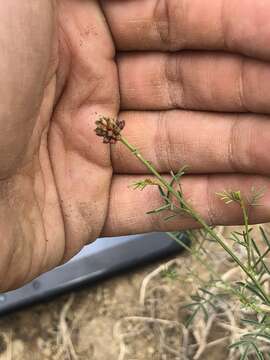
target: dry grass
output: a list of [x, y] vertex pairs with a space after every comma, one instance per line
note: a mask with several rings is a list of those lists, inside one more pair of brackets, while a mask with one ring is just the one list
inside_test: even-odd
[[[206, 324], [202, 314], [197, 318], [193, 328], [187, 329], [182, 325], [187, 314], [181, 307], [187, 302], [187, 298], [199, 285], [187, 275], [187, 270], [199, 272], [201, 276], [207, 278], [207, 274], [201, 265], [194, 261], [185, 253], [176, 258], [161, 264], [151, 266], [139, 271], [110, 280], [97, 286], [55, 301], [0, 320], [0, 360], [104, 360], [112, 359], [119, 360], [215, 360], [235, 360], [239, 359], [234, 350], [226, 351], [228, 344], [239, 338], [243, 331], [239, 321], [241, 315], [238, 304], [231, 299], [229, 303], [225, 303], [220, 314], [212, 313]], [[240, 278], [239, 270], [235, 269], [220, 250], [213, 244], [209, 249], [213, 259], [222, 264], [223, 278], [231, 279]], [[172, 268], [178, 276], [174, 279], [167, 278], [163, 273]], [[219, 228], [220, 233], [226, 235], [229, 229]]]

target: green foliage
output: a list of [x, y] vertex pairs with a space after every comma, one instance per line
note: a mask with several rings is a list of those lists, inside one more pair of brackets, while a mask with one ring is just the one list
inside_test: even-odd
[[191, 326], [196, 317], [199, 313], [200, 312], [202, 313], [204, 317], [204, 321], [207, 322], [209, 318], [209, 308], [213, 308], [211, 309], [218, 312], [218, 295], [215, 294], [206, 288], [199, 288], [196, 293], [197, 294], [191, 295], [191, 299], [192, 301], [188, 304], [185, 305], [181, 308], [190, 310], [190, 314], [187, 319], [185, 325], [187, 327]]
[[217, 196], [219, 196], [221, 200], [225, 202], [227, 204], [234, 203], [232, 202], [238, 203], [240, 204], [243, 200], [242, 195], [240, 191], [224, 191], [220, 193], [217, 193]]
[[[193, 231], [188, 231], [193, 244], [186, 244], [179, 238], [176, 232], [170, 233], [171, 237], [185, 248], [200, 264], [206, 268], [209, 274], [209, 281], [200, 278], [200, 275], [195, 273], [191, 274], [201, 284], [192, 296], [190, 302], [184, 306], [189, 314], [186, 326], [191, 327], [198, 315], [201, 314], [206, 324], [210, 314], [224, 308], [224, 299], [229, 296], [233, 297], [244, 309], [253, 314], [254, 320], [247, 317], [242, 320], [242, 330], [247, 329], [244, 334], [239, 336], [239, 340], [230, 345], [230, 349], [237, 349], [241, 360], [253, 359], [255, 355], [258, 360], [266, 359], [262, 347], [270, 344], [270, 296], [265, 285], [270, 273], [267, 257], [270, 252], [270, 241], [268, 235], [261, 226], [260, 229], [263, 247], [257, 245], [257, 241], [254, 237], [254, 228], [250, 227], [249, 216], [250, 207], [260, 206], [260, 201], [263, 197], [265, 189], [252, 188], [249, 197], [245, 197], [239, 189], [233, 190], [225, 190], [216, 195], [228, 205], [233, 204], [240, 207], [243, 215], [244, 227], [242, 231], [232, 231], [229, 240], [222, 237], [213, 227], [208, 225], [198, 212], [197, 213], [185, 198], [181, 184], [182, 177], [185, 175], [186, 167], [181, 168], [175, 175], [172, 171], [170, 182], [160, 174], [152, 163], [145, 159], [141, 153], [123, 137], [120, 131], [124, 124], [120, 123], [116, 124], [109, 122], [110, 128], [117, 128], [117, 139], [146, 167], [147, 171], [154, 175], [154, 179], [146, 179], [138, 181], [131, 186], [135, 189], [142, 190], [149, 186], [157, 186], [163, 204], [159, 208], [149, 211], [148, 214], [157, 215], [164, 214], [164, 221], [168, 221], [181, 216], [188, 216], [194, 219], [202, 228], [204, 240], [200, 240]], [[214, 242], [218, 244], [241, 274], [241, 280], [235, 281], [226, 281], [216, 270], [212, 263], [211, 255], [208, 250], [206, 245]], [[177, 273], [174, 268], [164, 271], [162, 276], [172, 279], [177, 279]], [[105, 125], [101, 122], [97, 135], [104, 136], [103, 132], [108, 130], [108, 120]], [[104, 138], [108, 140], [116, 140]]]
[[142, 191], [143, 190], [147, 187], [150, 186], [160, 186], [160, 183], [157, 181], [150, 179], [143, 179], [145, 180], [140, 180], [136, 182], [134, 182], [131, 186], [134, 190], [138, 190], [137, 189]]

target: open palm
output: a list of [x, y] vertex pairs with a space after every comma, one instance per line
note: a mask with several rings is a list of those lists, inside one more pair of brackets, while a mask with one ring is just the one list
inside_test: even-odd
[[[225, 207], [215, 196], [214, 192], [233, 187], [248, 192], [252, 186], [269, 186], [270, 159], [267, 150], [270, 132], [269, 118], [270, 108], [269, 67], [270, 50], [268, 46], [270, 34], [267, 16], [270, 6], [263, 1], [232, 1], [224, 7], [225, 1], [219, 0], [206, 5], [204, 1], [105, 0], [101, 2], [80, 0], [14, 0], [0, 5], [0, 42], [1, 52], [0, 75], [0, 231], [1, 235], [0, 276], [1, 289], [10, 289], [20, 285], [70, 258], [86, 244], [101, 235], [116, 235], [155, 230], [168, 230], [197, 226], [191, 219], [181, 219], [165, 224], [160, 217], [146, 217], [145, 212], [159, 205], [160, 199], [155, 189], [148, 189], [142, 193], [134, 192], [127, 186], [133, 181], [145, 175], [145, 169], [119, 144], [112, 146], [102, 144], [93, 131], [99, 114], [126, 119], [126, 135], [163, 174], [189, 164], [189, 173], [182, 183], [188, 198], [210, 223], [234, 224], [241, 221], [240, 213], [236, 207]], [[265, 206], [257, 209], [251, 214], [254, 222], [269, 220], [269, 194], [267, 190], [264, 200]], [[239, 17], [237, 22], [232, 22], [233, 14]]]

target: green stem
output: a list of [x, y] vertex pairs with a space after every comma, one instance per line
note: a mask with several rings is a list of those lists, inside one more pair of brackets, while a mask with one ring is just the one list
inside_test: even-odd
[[181, 205], [185, 210], [189, 214], [209, 233], [212, 238], [220, 244], [220, 245], [231, 257], [253, 282], [259, 290], [267, 303], [270, 304], [270, 298], [254, 275], [249, 270], [241, 261], [231, 250], [218, 236], [213, 230], [203, 219], [199, 214], [195, 212], [192, 208], [176, 190], [172, 187], [170, 183], [165, 180], [154, 167], [151, 163], [142, 156], [138, 149], [128, 142], [128, 140], [122, 136], [120, 141], [130, 150], [139, 161], [143, 163], [146, 167], [168, 190], [171, 194], [175, 196]]
[[258, 308], [255, 304], [251, 304], [248, 298], [242, 293], [232, 287], [228, 282], [223, 280], [220, 276], [214, 269], [214, 267], [202, 258], [199, 253], [198, 249], [194, 250], [192, 249], [182, 241], [176, 237], [173, 233], [169, 232], [167, 232], [167, 234], [193, 256], [213, 277], [215, 280], [223, 284], [224, 288], [233, 295], [237, 297], [240, 301], [240, 302], [254, 311], [256, 311], [258, 314], [262, 312], [259, 307]]
[[[175, 235], [171, 232], [167, 232], [167, 235], [170, 237], [177, 243], [192, 255], [200, 264], [204, 266], [209, 273], [210, 274], [219, 281], [223, 283], [225, 286], [225, 282], [222, 280], [217, 272], [215, 272], [214, 267], [209, 264], [200, 256], [199, 251], [198, 249], [194, 250], [192, 249], [182, 241]], [[227, 283], [226, 286], [229, 286]]]
[[252, 269], [252, 261], [251, 244], [251, 240], [249, 228], [249, 220], [247, 210], [243, 200], [243, 198], [240, 203], [241, 208], [243, 213], [244, 222], [245, 230], [245, 234], [244, 238], [247, 248], [248, 267], [249, 271], [253, 270]]

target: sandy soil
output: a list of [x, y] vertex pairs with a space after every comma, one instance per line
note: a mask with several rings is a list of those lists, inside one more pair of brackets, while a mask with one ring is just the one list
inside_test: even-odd
[[[172, 259], [168, 259], [114, 278], [74, 293], [63, 296], [45, 304], [35, 306], [31, 308], [0, 319], [0, 360], [57, 360], [75, 359], [82, 360], [180, 360], [191, 359], [226, 360], [228, 355], [226, 348], [228, 340], [220, 341], [226, 334], [219, 328], [218, 324], [211, 324], [212, 330], [207, 341], [213, 344], [207, 349], [203, 349], [200, 355], [195, 356], [198, 346], [194, 345], [194, 351], [186, 358], [181, 352], [181, 344], [185, 344], [186, 331], [182, 325], [186, 315], [181, 308], [191, 291], [193, 284], [186, 281], [187, 270], [196, 269], [204, 277], [205, 271], [201, 265], [195, 264], [190, 257], [185, 253]], [[205, 329], [198, 321], [194, 340], [194, 344], [199, 337], [202, 343]], [[171, 270], [170, 277], [164, 269]]]

